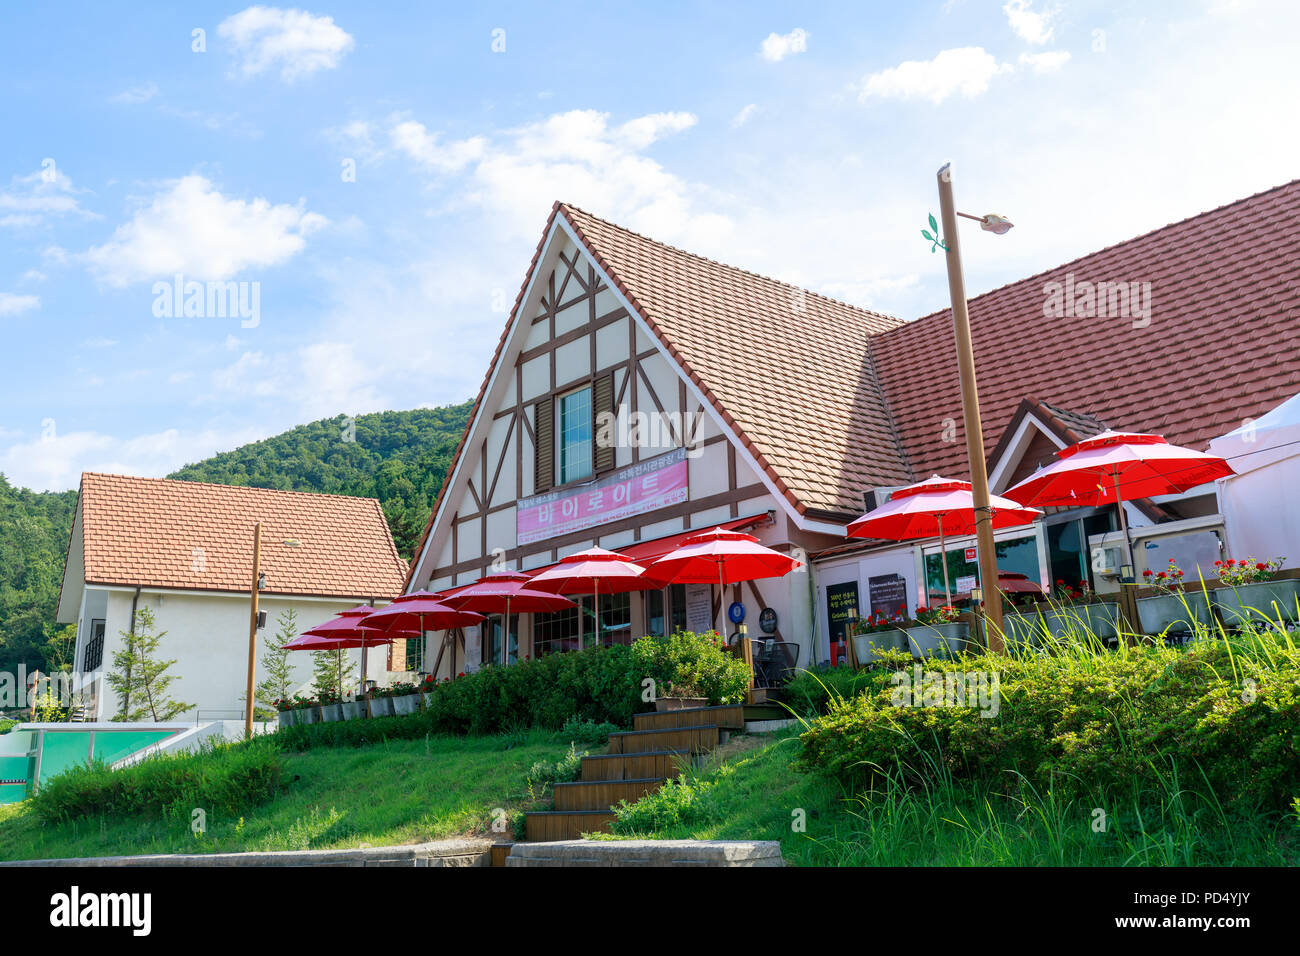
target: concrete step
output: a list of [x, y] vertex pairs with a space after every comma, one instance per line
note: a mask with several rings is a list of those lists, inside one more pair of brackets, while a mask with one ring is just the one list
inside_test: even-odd
[[616, 815], [611, 810], [598, 810], [529, 812], [525, 814], [526, 829], [526, 839], [531, 842], [543, 842], [579, 839], [583, 833], [601, 832], [608, 833]]
[[708, 752], [717, 747], [719, 742], [719, 729], [716, 724], [680, 726], [665, 729], [637, 730], [610, 734], [608, 752], [612, 754], [626, 754], [667, 750], [675, 753], [692, 754]]
[[663, 779], [677, 776], [690, 762], [689, 756], [672, 751], [663, 750], [626, 754], [610, 754], [590, 755], [581, 759], [581, 779], [586, 782], [601, 781], [632, 780], [650, 778]]
[[663, 777], [614, 780], [594, 780], [554, 784], [554, 801], [556, 811], [581, 810], [607, 810], [622, 800], [634, 802], [646, 794], [658, 789], [663, 784]]
[[714, 724], [720, 728], [739, 731], [744, 729], [744, 705], [735, 704], [636, 714], [633, 719], [635, 730], [646, 730], [676, 728], [685, 726]]

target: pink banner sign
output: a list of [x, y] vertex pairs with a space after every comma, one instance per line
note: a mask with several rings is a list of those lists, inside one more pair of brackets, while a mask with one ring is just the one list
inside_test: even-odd
[[522, 545], [577, 531], [688, 501], [688, 463], [685, 449], [678, 450], [625, 468], [608, 477], [575, 488], [559, 490], [519, 501], [516, 510], [517, 543]]

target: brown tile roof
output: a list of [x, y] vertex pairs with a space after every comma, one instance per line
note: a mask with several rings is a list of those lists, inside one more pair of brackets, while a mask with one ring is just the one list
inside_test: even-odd
[[201, 590], [248, 592], [251, 584], [253, 527], [262, 520], [262, 568], [268, 577], [266, 593], [388, 599], [400, 593], [407, 568], [395, 548], [378, 501], [373, 499], [94, 473], [83, 473], [80, 492], [86, 581], [90, 583]]
[[[1129, 240], [969, 300], [986, 450], [991, 450], [1023, 399], [1032, 395], [1057, 407], [1088, 410], [1088, 417], [1128, 429], [1161, 433], [1173, 442], [1203, 449], [1208, 440], [1271, 408], [1300, 390], [1300, 259], [1293, 252], [1300, 235], [1300, 179]], [[967, 470], [958, 373], [952, 341], [950, 310], [930, 315], [873, 337], [871, 347], [904, 446], [916, 472], [964, 475]], [[1131, 318], [1044, 317], [1047, 282], [1065, 283], [1067, 272], [1078, 282], [1150, 281], [1153, 314], [1146, 328], [1134, 328]], [[940, 423], [947, 417], [957, 420], [957, 441], [943, 442]]]
[[899, 325], [900, 321], [668, 246], [564, 204], [559, 209], [644, 320], [795, 507], [802, 511], [839, 511], [861, 507], [863, 488], [904, 483], [913, 477], [901, 453], [868, 353], [867, 340]]

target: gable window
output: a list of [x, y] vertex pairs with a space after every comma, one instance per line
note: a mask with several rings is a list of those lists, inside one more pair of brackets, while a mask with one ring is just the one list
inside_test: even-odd
[[592, 387], [586, 386], [561, 396], [558, 403], [559, 420], [558, 439], [559, 465], [559, 483], [564, 484], [590, 477], [593, 472], [593, 432]]

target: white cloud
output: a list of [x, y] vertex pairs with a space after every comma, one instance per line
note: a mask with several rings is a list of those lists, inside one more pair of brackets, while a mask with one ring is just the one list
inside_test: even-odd
[[986, 92], [993, 77], [1013, 69], [1009, 64], [999, 64], [995, 57], [979, 46], [943, 50], [930, 61], [908, 61], [865, 77], [859, 87], [859, 100], [864, 102], [877, 98], [910, 100], [925, 99], [937, 104], [957, 93], [969, 99]]
[[146, 83], [133, 86], [110, 97], [110, 102], [127, 105], [142, 103], [154, 98], [159, 91], [157, 84], [151, 81]]
[[93, 337], [82, 340], [81, 347], [97, 349], [108, 348], [117, 345], [119, 341], [106, 337]]
[[1002, 8], [1012, 29], [1023, 41], [1036, 45], [1042, 45], [1052, 37], [1053, 29], [1051, 22], [1058, 11], [1054, 9], [1050, 10], [1036, 11], [1031, 9], [1033, 0], [1009, 0]]
[[[457, 172], [482, 156], [487, 142], [480, 137], [440, 144], [438, 134], [429, 132], [422, 124], [413, 120], [407, 120], [395, 124], [390, 131], [390, 140], [394, 148], [405, 154], [425, 167], [445, 173]], [[354, 137], [358, 135], [356, 124], [352, 124]], [[367, 138], [369, 133], [362, 132]]]
[[629, 148], [635, 150], [644, 149], [665, 136], [689, 129], [697, 123], [697, 116], [686, 112], [661, 112], [640, 117], [626, 122], [615, 130], [615, 137]]
[[770, 62], [779, 62], [788, 56], [800, 54], [807, 51], [808, 32], [801, 28], [796, 28], [786, 35], [780, 35], [774, 32], [761, 42], [760, 52], [764, 59]]
[[1019, 58], [1020, 65], [1030, 69], [1036, 73], [1046, 73], [1059, 71], [1071, 58], [1071, 54], [1067, 51], [1050, 51], [1037, 54], [1022, 53]]
[[204, 176], [192, 174], [169, 183], [127, 222], [117, 228], [109, 242], [89, 249], [83, 257], [98, 277], [114, 286], [178, 274], [198, 280], [223, 280], [249, 267], [270, 267], [284, 262], [305, 248], [305, 237], [328, 222], [323, 216], [305, 211], [304, 203], [272, 205], [263, 197], [248, 201], [224, 197]]
[[744, 125], [758, 110], [757, 104], [751, 103], [743, 107], [731, 120], [731, 126], [736, 129]]
[[25, 176], [14, 176], [8, 189], [0, 191], [0, 226], [19, 227], [31, 227], [40, 225], [55, 216], [76, 215], [85, 218], [98, 218], [95, 214], [82, 209], [76, 196], [86, 191], [74, 187], [70, 179], [52, 159], [46, 159], [41, 169]]
[[240, 71], [246, 76], [258, 75], [278, 66], [282, 80], [290, 82], [319, 70], [336, 68], [343, 56], [354, 47], [354, 39], [328, 16], [315, 16], [303, 10], [252, 6], [228, 18], [218, 26], [218, 35], [230, 41], [237, 55]]
[[40, 303], [39, 296], [27, 294], [16, 294], [4, 292], [0, 292], [0, 317], [19, 314], [39, 307]]
[[152, 477], [161, 477], [185, 465], [216, 453], [268, 437], [268, 433], [245, 427], [231, 430], [214, 429], [188, 430], [172, 429], [129, 437], [114, 436], [92, 431], [71, 432], [48, 439], [39, 438], [15, 444], [0, 452], [0, 469], [14, 485], [40, 490], [69, 490], [78, 486], [82, 470]]

